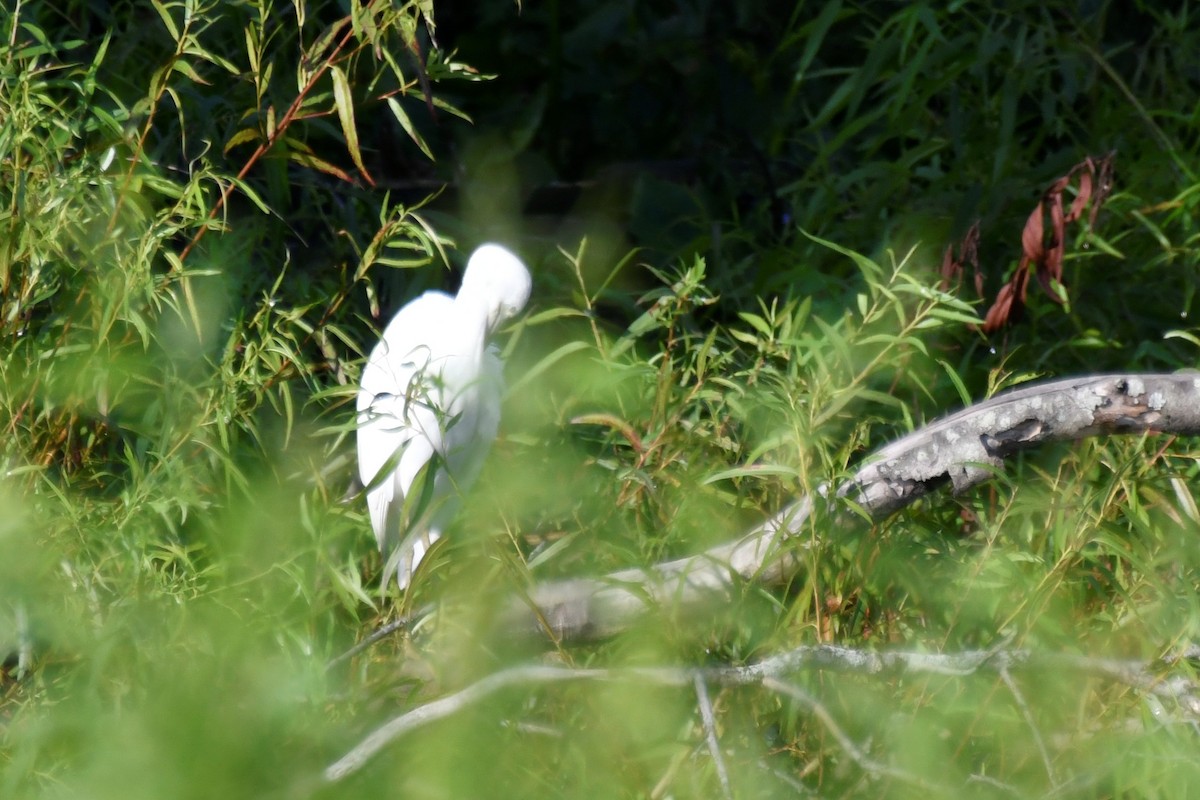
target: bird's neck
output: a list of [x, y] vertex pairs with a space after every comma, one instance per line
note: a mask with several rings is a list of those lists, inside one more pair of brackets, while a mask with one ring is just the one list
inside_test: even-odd
[[473, 295], [460, 293], [455, 299], [455, 334], [457, 354], [476, 363], [482, 359], [489, 333], [488, 305]]

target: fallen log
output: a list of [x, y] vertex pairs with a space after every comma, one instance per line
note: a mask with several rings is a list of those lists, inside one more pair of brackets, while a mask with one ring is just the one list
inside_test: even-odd
[[[1117, 374], [1084, 376], [1022, 386], [968, 407], [921, 428], [869, 455], [853, 476], [839, 485], [831, 498], [828, 484], [817, 489], [816, 500], [850, 499], [872, 518], [882, 518], [928, 494], [947, 487], [956, 495], [992, 477], [1012, 455], [1046, 442], [1078, 439], [1096, 435], [1160, 433], [1200, 435], [1200, 371], [1169, 374]], [[798, 535], [814, 509], [813, 494], [794, 501], [735, 540], [698, 554], [644, 568], [622, 570], [601, 578], [578, 579], [537, 584], [505, 609], [499, 622], [506, 630], [539, 632], [559, 642], [603, 638], [622, 631], [649, 608], [669, 603], [680, 609], [730, 596], [738, 582], [757, 581], [776, 584], [794, 577], [803, 564], [794, 546], [783, 546], [787, 538]]]

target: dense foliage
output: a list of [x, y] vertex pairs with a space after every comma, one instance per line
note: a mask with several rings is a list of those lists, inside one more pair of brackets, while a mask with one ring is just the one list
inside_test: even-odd
[[[781, 592], [748, 585], [734, 604], [683, 618], [668, 607], [614, 640], [581, 647], [520, 641], [489, 626], [496, 601], [548, 577], [597, 574], [698, 551], [733, 536], [796, 494], [839, 476], [873, 447], [946, 411], [1031, 376], [1195, 366], [1200, 85], [1194, 54], [1200, 24], [1186, 3], [799, 3], [787, 14], [772, 2], [386, 3], [257, 0], [96, 3], [10, 3], [0, 17], [0, 658], [0, 797], [433, 796], [927, 796], [1183, 796], [1200, 781], [1192, 710], [1084, 673], [940, 675], [919, 679], [810, 670], [792, 678], [819, 706], [761, 688], [713, 689], [714, 724], [703, 725], [695, 691], [628, 682], [513, 687], [406, 739], [349, 780], [322, 787], [319, 773], [379, 722], [513, 664], [548, 658], [569, 666], [744, 664], [801, 643], [951, 652], [996, 646], [1151, 661], [1200, 640], [1195, 443], [1162, 439], [1094, 441], [1044, 451], [986, 489], [845, 531], [814, 519], [798, 578]], [[353, 483], [353, 396], [362, 357], [393, 310], [422, 288], [449, 287], [469, 248], [489, 238], [512, 243], [535, 273], [532, 309], [503, 337], [511, 383], [501, 437], [449, 543], [434, 552], [405, 596], [379, 590], [381, 563]], [[1062, 245], [1061, 275], [1031, 279], [1025, 308], [987, 334], [979, 324], [1024, 255]], [[1076, 165], [1114, 153], [1115, 176], [1061, 229], [1039, 202], [1056, 183], [1067, 208], [1084, 190]], [[381, 623], [436, 599], [442, 612], [409, 637], [393, 637], [327, 670], [327, 663]], [[704, 728], [717, 735], [724, 761], [712, 759]]]

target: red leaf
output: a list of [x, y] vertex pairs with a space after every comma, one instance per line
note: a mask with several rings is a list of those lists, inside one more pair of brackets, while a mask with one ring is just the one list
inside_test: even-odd
[[1065, 225], [1061, 191], [1051, 198], [1050, 212], [1051, 222], [1051, 243], [1046, 249], [1042, 260], [1037, 265], [1037, 277], [1044, 290], [1054, 296], [1051, 284], [1051, 279], [1061, 281], [1065, 234]]
[[1024, 257], [1036, 263], [1041, 260], [1043, 249], [1044, 228], [1043, 217], [1044, 213], [1043, 204], [1040, 201], [1033, 213], [1029, 216], [1022, 234], [1022, 246]]
[[[1066, 218], [1066, 222], [1073, 222], [1079, 218], [1092, 195], [1092, 173], [1090, 169], [1080, 174], [1080, 181], [1079, 190]], [[1091, 163], [1089, 158], [1088, 165]]]
[[941, 280], [938, 287], [943, 291], [948, 290], [955, 279], [961, 275], [961, 265], [953, 257], [953, 245], [947, 245], [945, 249], [940, 270], [940, 274]]
[[1013, 287], [1011, 283], [1004, 285], [999, 292], [995, 301], [986, 314], [982, 330], [986, 333], [992, 333], [1007, 324], [1013, 302]]
[[957, 286], [961, 281], [965, 265], [970, 264], [974, 271], [975, 284], [977, 293], [982, 297], [982, 276], [979, 269], [978, 254], [978, 247], [980, 232], [980, 224], [977, 219], [964, 235], [958, 246], [958, 257], [954, 257], [954, 245], [947, 245], [944, 251], [940, 272], [941, 280], [938, 287], [944, 291], [949, 290], [953, 284]]
[[1010, 284], [1013, 288], [1014, 292], [1019, 299], [1019, 305], [1023, 307], [1027, 299], [1029, 268], [1029, 262], [1023, 261], [1019, 266], [1010, 281]]
[[[1018, 267], [989, 310], [983, 328], [985, 332], [991, 332], [1017, 319], [1026, 301], [1030, 269], [1035, 270], [1038, 282], [1055, 303], [1065, 302], [1054, 287], [1054, 281], [1062, 285], [1067, 225], [1079, 220], [1090, 202], [1089, 229], [1094, 225], [1097, 214], [1112, 190], [1114, 151], [1095, 161], [1090, 157], [1075, 165], [1047, 189], [1022, 230], [1022, 258]], [[1063, 194], [1077, 178], [1078, 188], [1069, 208], [1064, 212]], [[1050, 218], [1049, 243], [1045, 226], [1047, 213]]]

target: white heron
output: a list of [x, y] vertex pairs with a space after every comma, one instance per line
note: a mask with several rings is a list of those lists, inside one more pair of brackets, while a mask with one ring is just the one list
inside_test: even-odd
[[[532, 280], [520, 258], [497, 244], [484, 244], [471, 255], [457, 296], [431, 290], [406, 304], [389, 323], [363, 369], [357, 402], [359, 474], [366, 490], [369, 513], [377, 542], [389, 565], [395, 563], [399, 588], [406, 588], [418, 563], [456, 512], [459, 498], [476, 478], [498, 429], [502, 390], [502, 364], [494, 347], [488, 347], [487, 338], [504, 322], [518, 314], [528, 301]], [[416, 478], [427, 463], [421, 513], [406, 524], [400, 512]]]

